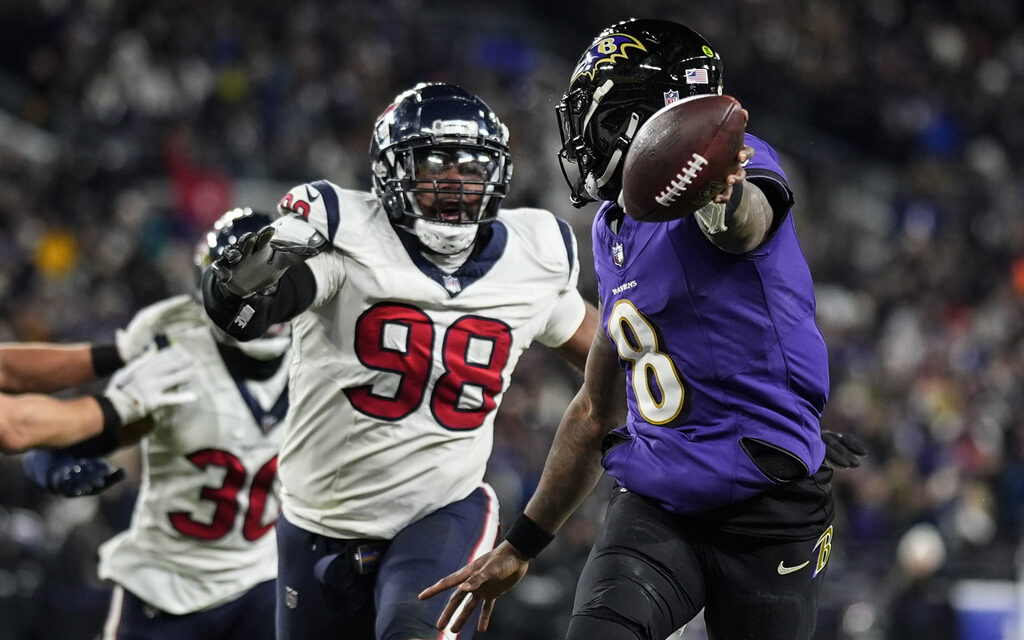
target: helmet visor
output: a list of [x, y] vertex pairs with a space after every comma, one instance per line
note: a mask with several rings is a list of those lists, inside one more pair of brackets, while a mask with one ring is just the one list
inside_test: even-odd
[[425, 147], [414, 150], [414, 179], [418, 181], [457, 181], [484, 184], [494, 175], [499, 163], [497, 153], [486, 149], [457, 147]]

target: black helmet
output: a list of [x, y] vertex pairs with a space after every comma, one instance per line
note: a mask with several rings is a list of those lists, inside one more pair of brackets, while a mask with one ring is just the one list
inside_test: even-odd
[[[621, 188], [621, 172], [626, 151], [640, 125], [651, 115], [666, 105], [688, 96], [722, 93], [722, 65], [719, 55], [703, 37], [688, 27], [667, 20], [631, 19], [604, 29], [583, 54], [574, 71], [567, 90], [556, 109], [563, 144], [558, 154], [564, 175], [571, 190], [571, 200], [576, 207], [595, 200], [617, 200]], [[576, 165], [575, 178], [572, 170], [568, 165]]]
[[[508, 129], [481, 99], [458, 86], [442, 83], [424, 83], [398, 95], [375, 123], [369, 152], [373, 176], [373, 189], [382, 202], [393, 224], [411, 231], [417, 218], [454, 225], [473, 225], [494, 220], [501, 202], [508, 192], [512, 169], [508, 145]], [[439, 205], [426, 210], [418, 203], [417, 194], [433, 194], [435, 202], [445, 201], [445, 210]], [[443, 175], [449, 167], [455, 167], [460, 178], [453, 179]], [[466, 195], [480, 195], [479, 201], [470, 204], [465, 201]]]

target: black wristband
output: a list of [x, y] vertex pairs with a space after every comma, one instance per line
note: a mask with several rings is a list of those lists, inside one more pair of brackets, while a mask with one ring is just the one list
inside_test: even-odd
[[544, 530], [523, 513], [514, 522], [505, 536], [505, 540], [521, 553], [531, 559], [535, 557], [554, 539], [554, 535]]
[[75, 457], [80, 458], [102, 457], [116, 450], [119, 446], [117, 432], [122, 425], [122, 421], [109, 399], [101, 395], [95, 396], [103, 415], [103, 429], [101, 433], [88, 439], [65, 448], [66, 452]]
[[94, 372], [98, 377], [104, 377], [108, 376], [125, 364], [118, 352], [116, 346], [112, 344], [97, 345], [93, 344], [90, 349], [92, 364]]
[[103, 415], [103, 431], [112, 433], [118, 429], [123, 425], [122, 419], [114, 407], [111, 401], [104, 395], [95, 395]]

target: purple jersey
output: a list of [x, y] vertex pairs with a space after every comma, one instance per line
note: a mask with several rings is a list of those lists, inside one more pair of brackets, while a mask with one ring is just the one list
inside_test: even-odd
[[746, 255], [731, 255], [717, 248], [704, 236], [694, 216], [663, 223], [639, 223], [625, 215], [617, 234], [608, 227], [608, 213], [619, 213], [613, 203], [604, 203], [593, 224], [593, 252], [603, 310], [602, 324], [627, 374], [628, 423], [616, 431], [625, 441], [609, 450], [603, 462], [607, 471], [629, 490], [656, 500], [672, 512], [691, 513], [735, 502], [776, 485], [757, 468], [740, 445], [741, 438], [756, 438], [794, 453], [813, 474], [825, 458], [818, 422], [829, 391], [826, 347], [815, 319], [814, 285], [789, 212], [793, 200], [774, 149], [748, 133], [745, 142], [757, 151], [746, 167], [747, 178], [765, 191], [776, 212], [776, 230], [768, 243]]

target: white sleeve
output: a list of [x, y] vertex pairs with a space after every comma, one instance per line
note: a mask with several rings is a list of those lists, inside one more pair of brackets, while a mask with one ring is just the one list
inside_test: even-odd
[[563, 345], [576, 333], [583, 321], [585, 314], [585, 302], [577, 289], [573, 288], [561, 293], [542, 333], [538, 334], [536, 340], [547, 346], [554, 348]]
[[568, 273], [564, 288], [560, 292], [554, 308], [551, 313], [543, 330], [535, 339], [548, 347], [558, 347], [567, 342], [579, 328], [583, 321], [586, 311], [585, 303], [577, 288], [580, 272], [578, 253], [578, 245], [574, 234], [568, 224], [559, 222], [565, 233], [564, 240], [568, 265]]
[[125, 328], [116, 330], [115, 343], [119, 355], [124, 362], [130, 362], [140, 355], [151, 344], [158, 333], [165, 332], [169, 326], [181, 323], [195, 323], [199, 306], [191, 296], [179, 295], [150, 305], [137, 312], [133, 318]]
[[[315, 229], [331, 241], [331, 237], [327, 204], [328, 198], [335, 203], [337, 199], [333, 184], [323, 181], [318, 181], [313, 183], [305, 183], [294, 186], [284, 195], [278, 204], [278, 213], [283, 216], [293, 213], [301, 214]], [[326, 199], [321, 190], [328, 191]]]
[[311, 306], [319, 306], [334, 296], [345, 281], [345, 268], [341, 252], [329, 247], [320, 253], [306, 261], [306, 265], [311, 269], [316, 285], [316, 294]]

